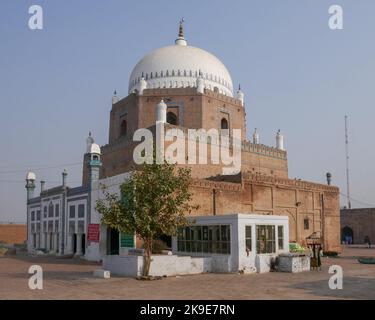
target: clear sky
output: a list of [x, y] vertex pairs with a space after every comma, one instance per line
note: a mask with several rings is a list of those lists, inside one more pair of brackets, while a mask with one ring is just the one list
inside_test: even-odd
[[[261, 144], [274, 145], [276, 131], [280, 128], [284, 134], [289, 163], [289, 176], [324, 183], [327, 170], [332, 173], [333, 183], [346, 193], [345, 160], [344, 115], [349, 115], [350, 143], [351, 196], [361, 202], [351, 201], [354, 207], [375, 205], [375, 155], [373, 127], [375, 119], [375, 0], [346, 1], [342, 0], [224, 1], [178, 1], [174, 0], [140, 1], [81, 1], [3, 0], [1, 4], [0, 35], [0, 221], [25, 221], [25, 175], [29, 168], [36, 172], [38, 181], [36, 193], [39, 194], [39, 179], [47, 180], [46, 188], [61, 184], [61, 172], [65, 168], [69, 171], [68, 181], [72, 187], [80, 184], [85, 140], [90, 129], [99, 145], [107, 143], [111, 95], [115, 88], [121, 98], [127, 96], [128, 78], [133, 67], [145, 54], [156, 48], [172, 44], [177, 35], [179, 18], [185, 17], [185, 34], [189, 44], [205, 49], [220, 58], [230, 71], [235, 88], [240, 83], [245, 95], [248, 135], [257, 127], [260, 132]], [[28, 8], [35, 3], [41, 5], [44, 11], [44, 30], [33, 31], [28, 28]], [[328, 28], [328, 7], [333, 4], [341, 5], [344, 11], [344, 30], [332, 30]]]

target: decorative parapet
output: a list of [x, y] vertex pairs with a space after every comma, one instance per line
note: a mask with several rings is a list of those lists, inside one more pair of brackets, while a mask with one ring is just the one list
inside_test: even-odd
[[243, 107], [241, 101], [233, 97], [227, 96], [220, 93], [205, 89], [205, 95], [222, 101], [225, 102], [242, 107]]
[[144, 97], [163, 96], [161, 97], [166, 98], [170, 95], [170, 96], [181, 95], [197, 95], [196, 88], [194, 87], [187, 87], [185, 88], [162, 88], [146, 89], [142, 92]]
[[[251, 141], [244, 140], [240, 141], [241, 145], [241, 150], [244, 151], [249, 152], [260, 155], [285, 160], [287, 160], [287, 153], [285, 150], [281, 150], [274, 147], [268, 146], [261, 144], [256, 144], [249, 142]], [[188, 135], [188, 131], [190, 128], [183, 127], [181, 126], [171, 125], [167, 123], [165, 125], [165, 130], [170, 129], [177, 128], [183, 131], [186, 138]], [[229, 140], [230, 145], [234, 144], [233, 143], [233, 139], [234, 138], [230, 137]], [[209, 140], [208, 138], [206, 143], [211, 144], [210, 138]]]
[[[261, 144], [254, 144], [249, 141], [245, 140], [244, 141], [240, 141], [241, 145], [241, 150], [247, 152], [269, 157], [285, 160], [287, 160], [287, 152], [283, 150], [278, 149], [274, 147], [268, 146]], [[126, 137], [121, 137], [110, 144], [107, 144], [101, 147], [102, 153], [108, 152], [114, 149], [118, 149], [118, 146], [131, 144], [133, 141], [131, 136], [124, 136]], [[179, 129], [183, 131], [185, 137], [188, 137], [188, 129], [198, 130], [199, 129], [189, 128], [177, 125], [172, 125], [165, 122], [165, 130], [174, 129]], [[155, 125], [148, 128], [153, 132], [155, 132]], [[230, 145], [233, 145], [233, 140], [230, 136], [229, 141]], [[211, 145], [211, 139], [207, 139], [207, 144]]]
[[[143, 96], [160, 96], [165, 97], [179, 95], [187, 95], [200, 96], [203, 94], [197, 93], [197, 87], [188, 87], [184, 88], [167, 88], [147, 89], [143, 90]], [[229, 103], [241, 107], [243, 107], [240, 100], [217, 92], [215, 92], [206, 88], [204, 92], [205, 96], [214, 98], [219, 100], [223, 102]]]
[[285, 150], [281, 150], [274, 147], [267, 146], [262, 144], [255, 144], [245, 140], [245, 141], [242, 142], [242, 150], [261, 155], [280, 159], [287, 160], [287, 153]]
[[209, 189], [216, 189], [228, 191], [241, 191], [242, 189], [242, 185], [238, 183], [222, 182], [211, 181], [204, 179], [192, 179], [192, 181], [190, 185], [194, 187], [199, 187]]
[[258, 174], [254, 174], [250, 172], [242, 172], [242, 178], [243, 182], [254, 182], [268, 184], [272, 184], [278, 186], [286, 186], [298, 188], [303, 189], [318, 190], [322, 191], [338, 193], [340, 189], [337, 187], [300, 180], [283, 178], [265, 175]]

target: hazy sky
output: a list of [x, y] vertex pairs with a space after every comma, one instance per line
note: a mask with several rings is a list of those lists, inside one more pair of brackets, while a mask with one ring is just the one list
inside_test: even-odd
[[[275, 134], [279, 127], [284, 134], [289, 163], [289, 176], [324, 183], [327, 170], [332, 173], [333, 183], [346, 193], [344, 127], [344, 114], [349, 115], [350, 143], [351, 195], [362, 202], [351, 201], [354, 207], [375, 205], [375, 158], [373, 126], [375, 119], [374, 103], [375, 99], [375, 0], [344, 1], [340, 0], [228, 1], [82, 1], [40, 1], [2, 0], [1, 5], [0, 32], [0, 221], [25, 221], [26, 206], [25, 175], [29, 168], [37, 173], [37, 195], [41, 178], [47, 181], [47, 188], [61, 183], [61, 173], [64, 168], [68, 169], [70, 186], [79, 186], [86, 137], [90, 129], [99, 145], [107, 143], [111, 95], [115, 88], [121, 98], [127, 96], [128, 78], [133, 67], [147, 53], [156, 48], [173, 44], [177, 34], [179, 18], [185, 17], [185, 32], [188, 43], [211, 52], [221, 59], [230, 71], [235, 88], [240, 83], [245, 95], [249, 137], [256, 126], [260, 132], [261, 143], [274, 146]], [[28, 28], [28, 8], [35, 3], [41, 5], [44, 11], [44, 30], [33, 31]], [[342, 5], [344, 12], [344, 30], [332, 30], [328, 28], [328, 7], [333, 4]]]

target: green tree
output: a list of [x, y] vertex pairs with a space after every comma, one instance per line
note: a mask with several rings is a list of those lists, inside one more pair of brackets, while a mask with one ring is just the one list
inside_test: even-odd
[[162, 164], [155, 164], [155, 160], [153, 164], [144, 164], [137, 170], [133, 172], [130, 178], [121, 184], [120, 189], [120, 195], [108, 192], [104, 186], [104, 199], [97, 200], [96, 207], [97, 211], [102, 215], [101, 221], [110, 227], [116, 229], [120, 232], [131, 234], [135, 234], [143, 240], [145, 249], [143, 275], [147, 277], [149, 273], [154, 239], [162, 235], [167, 235], [172, 236], [177, 234], [177, 229], [184, 226], [188, 223], [185, 215], [190, 213], [192, 209], [196, 209], [199, 207], [191, 205], [192, 195], [189, 189], [189, 185], [191, 181], [191, 171], [187, 168], [178, 168], [174, 165], [166, 163]]

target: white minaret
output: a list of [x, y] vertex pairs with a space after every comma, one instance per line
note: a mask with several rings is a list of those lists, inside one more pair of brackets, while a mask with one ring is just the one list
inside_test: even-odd
[[201, 71], [199, 71], [199, 75], [197, 79], [197, 92], [199, 93], [204, 94], [205, 84], [205, 80], [204, 82], [203, 76]]
[[35, 184], [36, 176], [34, 172], [29, 171], [26, 176], [26, 183], [25, 187], [27, 191], [27, 204], [26, 209], [27, 219], [27, 248], [29, 251], [32, 247], [31, 237], [30, 210], [28, 203], [29, 205], [29, 200], [33, 198], [34, 196]]
[[28, 200], [32, 199], [34, 195], [35, 185], [36, 176], [34, 172], [29, 171], [26, 176], [26, 184], [25, 188], [27, 189], [27, 200]]
[[166, 116], [167, 106], [164, 101], [163, 99], [157, 104], [156, 109], [156, 122], [166, 123]]
[[276, 136], [276, 148], [280, 150], [285, 150], [284, 147], [284, 142], [283, 138], [284, 140], [282, 133], [281, 135], [280, 129], [279, 129]]
[[118, 96], [117, 98], [117, 93], [115, 89], [113, 96], [112, 97], [112, 104], [114, 104], [118, 102], [119, 100]]
[[255, 144], [259, 144], [259, 134], [256, 127], [255, 129], [252, 137], [253, 139], [253, 143]]
[[68, 174], [65, 168], [62, 173], [62, 186], [65, 188], [67, 185], [67, 176]]
[[91, 147], [91, 146], [94, 142], [94, 140], [92, 136], [91, 137], [91, 132], [89, 132], [89, 136], [87, 137], [86, 142], [87, 147], [86, 149], [86, 153], [90, 153]]
[[147, 90], [147, 83], [143, 76], [142, 76], [141, 80], [140, 78], [139, 87], [138, 94], [141, 95], [143, 95], [143, 92], [146, 88]]
[[241, 104], [243, 107], [244, 103], [244, 94], [241, 90], [241, 86], [239, 84], [239, 87], [237, 91], [237, 99], [241, 101]]

